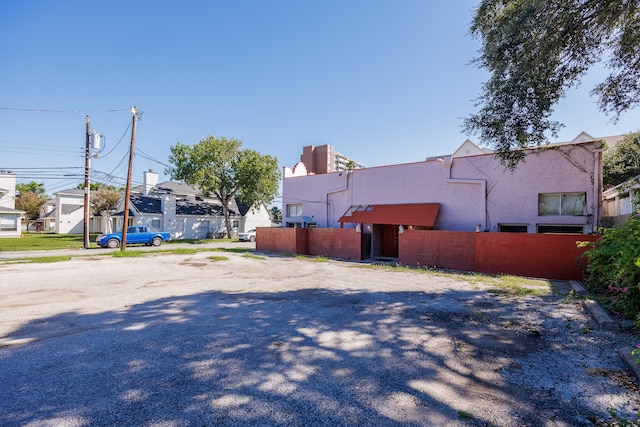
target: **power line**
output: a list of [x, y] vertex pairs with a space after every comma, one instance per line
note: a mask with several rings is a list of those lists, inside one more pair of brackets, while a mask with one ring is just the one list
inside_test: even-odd
[[119, 167], [124, 165], [125, 160], [128, 158], [129, 150], [127, 150], [127, 151], [123, 157], [119, 162], [112, 170], [110, 173], [110, 174], [114, 174], [114, 173]]
[[[28, 149], [22, 149], [17, 148], [13, 149], [2, 149], [2, 153], [20, 154], [33, 155], [37, 154], [42, 153], [43, 150]], [[75, 151], [59, 152], [46, 152], [47, 158], [52, 156], [59, 157], [61, 156], [66, 157], [83, 157], [81, 153], [77, 150]]]
[[16, 178], [21, 179], [26, 179], [35, 180], [39, 179], [56, 180], [70, 180], [70, 178], [82, 178], [83, 176], [82, 174], [78, 174], [76, 175], [16, 175]]
[[96, 110], [61, 110], [51, 109], [29, 108], [3, 107], [0, 106], [0, 110], [8, 110], [28, 112], [37, 112], [60, 113], [68, 113], [81, 114], [96, 113], [119, 112], [127, 111], [130, 109], [118, 109]]
[[56, 184], [58, 185], [49, 186], [49, 190], [54, 192], [54, 194], [58, 190], [66, 189], [68, 188], [72, 188], [75, 186], [77, 186], [78, 182], [77, 180], [66, 180], [66, 181]]
[[146, 159], [159, 164], [166, 167], [170, 167], [170, 166], [166, 164], [159, 161], [145, 153], [141, 150], [137, 148], [135, 148], [135, 151], [139, 153], [141, 156], [142, 157]]
[[[128, 131], [133, 121], [134, 120], [130, 120], [127, 126], [127, 127], [118, 141], [114, 147], [106, 154], [100, 157], [104, 158], [108, 156], [117, 148], [124, 138]], [[104, 147], [103, 149], [100, 151], [103, 151]]]
[[17, 146], [21, 147], [25, 146], [43, 148], [41, 147], [48, 148], [61, 149], [65, 149], [75, 148], [74, 145], [70, 146], [69, 145], [49, 144], [44, 144], [39, 142], [37, 143], [31, 143], [22, 141], [18, 141], [0, 140], [0, 146]]
[[48, 170], [69, 169], [84, 169], [81, 167], [77, 167], [73, 166], [75, 167], [18, 167], [6, 168], [0, 167], [0, 169], [23, 170]]

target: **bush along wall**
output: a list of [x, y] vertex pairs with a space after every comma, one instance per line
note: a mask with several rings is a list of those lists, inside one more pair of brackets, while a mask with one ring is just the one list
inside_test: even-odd
[[594, 243], [592, 248], [585, 253], [588, 263], [586, 271], [587, 285], [589, 291], [601, 298], [601, 302], [613, 313], [627, 319], [633, 319], [640, 327], [640, 216], [636, 215], [627, 222], [606, 230], [600, 239]]

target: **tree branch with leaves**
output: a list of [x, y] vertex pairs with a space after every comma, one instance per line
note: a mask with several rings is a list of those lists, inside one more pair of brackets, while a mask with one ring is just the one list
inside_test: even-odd
[[605, 189], [616, 186], [640, 175], [640, 133], [631, 133], [624, 136], [622, 140], [617, 142], [615, 146], [605, 152], [603, 156], [603, 184]]
[[24, 211], [27, 229], [28, 230], [31, 223], [39, 219], [41, 207], [47, 202], [44, 184], [32, 181], [28, 183], [20, 183], [16, 185], [16, 191], [15, 208]]
[[252, 207], [269, 204], [277, 195], [281, 175], [276, 157], [261, 154], [253, 150], [241, 148], [242, 143], [239, 139], [232, 138], [209, 136], [192, 146], [178, 143], [170, 148], [171, 154], [168, 161], [173, 165], [165, 171], [174, 179], [199, 187], [205, 197], [214, 196], [221, 204], [228, 236], [231, 236], [232, 225], [230, 215], [229, 203], [236, 198], [242, 203]]
[[592, 95], [597, 96], [599, 108], [616, 120], [622, 113], [640, 105], [640, 0], [482, 0], [476, 11], [471, 27], [472, 34], [480, 38], [483, 44], [474, 63], [490, 72], [489, 80], [484, 84], [476, 105], [480, 110], [464, 120], [465, 131], [479, 135], [480, 142], [493, 147], [505, 165], [513, 169], [525, 156], [524, 149], [548, 143], [547, 133], [556, 138], [563, 125], [552, 119], [553, 108], [570, 88], [578, 84], [587, 70], [607, 57], [611, 73], [607, 79], [593, 89]]

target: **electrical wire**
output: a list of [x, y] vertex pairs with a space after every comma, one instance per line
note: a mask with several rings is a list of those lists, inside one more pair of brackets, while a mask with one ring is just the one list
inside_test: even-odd
[[127, 127], [118, 141], [114, 147], [106, 154], [100, 157], [104, 158], [108, 156], [117, 148], [124, 138], [131, 126], [133, 121], [133, 119], [131, 119], [128, 124]]
[[109, 174], [112, 175], [122, 166], [124, 166], [124, 163], [127, 158], [128, 158], [129, 154], [128, 150], [119, 162], [112, 170]]
[[159, 161], [145, 153], [141, 150], [137, 148], [135, 148], [133, 153], [138, 152], [140, 156], [146, 159], [166, 167], [169, 168], [170, 168], [170, 166], [166, 164]]
[[48, 156], [73, 156], [75, 157], [83, 155], [84, 151], [79, 148], [73, 148], [54, 146], [50, 146], [50, 148], [35, 145], [31, 146], [23, 144], [15, 144], [9, 145], [0, 143], [0, 150], [2, 153], [25, 154], [40, 154], [46, 151]]
[[60, 113], [71, 113], [78, 114], [99, 113], [116, 112], [129, 111], [129, 109], [119, 109], [97, 110], [63, 110], [49, 109], [27, 108], [5, 107], [0, 106], [0, 110], [7, 110], [29, 112], [37, 112]]
[[[84, 167], [60, 167], [28, 167], [20, 168], [14, 167], [0, 168], [0, 170], [8, 170], [15, 171], [16, 178], [20, 180], [53, 180], [61, 182], [48, 186], [50, 191], [57, 191], [64, 188], [77, 187], [77, 181], [84, 179]], [[41, 154], [46, 151], [47, 157], [56, 156], [63, 156], [69, 158], [84, 158], [86, 154], [84, 147], [70, 148], [65, 146], [22, 143], [13, 141], [0, 140], [0, 152], [8, 154], [19, 154], [34, 155]], [[127, 109], [85, 110], [68, 110], [33, 108], [21, 108], [0, 106], [0, 110], [8, 110], [28, 112], [63, 113], [83, 114], [131, 111]], [[109, 174], [93, 170], [91, 179], [98, 182], [126, 184], [126, 179], [118, 177], [122, 172], [121, 168], [129, 154], [128, 149], [125, 155]], [[111, 150], [105, 154], [101, 154], [107, 146], [103, 135], [103, 144], [98, 151], [92, 154], [100, 154], [101, 159], [111, 155], [119, 146], [132, 126], [133, 117], [128, 123], [121, 137]], [[139, 110], [138, 117], [143, 113]]]
[[77, 167], [72, 167], [25, 167], [5, 168], [0, 167], [0, 169], [24, 170], [50, 170], [48, 169], [54, 170], [58, 170], [79, 169], [85, 169], [82, 167]]

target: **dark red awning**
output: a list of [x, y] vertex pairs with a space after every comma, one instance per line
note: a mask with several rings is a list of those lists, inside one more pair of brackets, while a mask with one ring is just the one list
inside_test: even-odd
[[434, 226], [440, 207], [440, 203], [429, 203], [425, 204], [414, 204], [372, 205], [354, 208], [349, 214], [340, 218], [338, 222], [359, 223], [421, 226], [431, 228]]

